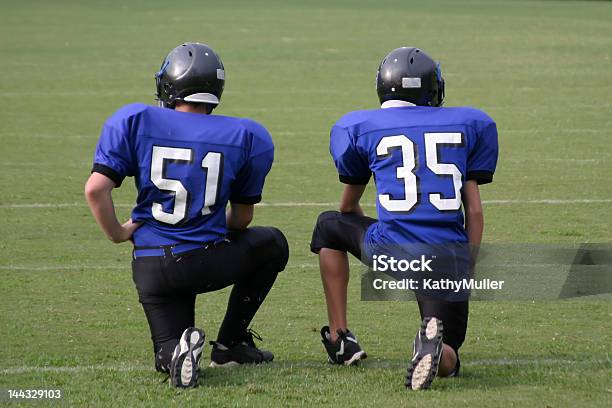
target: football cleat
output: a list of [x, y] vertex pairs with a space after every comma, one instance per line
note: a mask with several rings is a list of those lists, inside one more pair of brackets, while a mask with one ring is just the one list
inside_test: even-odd
[[261, 341], [263, 340], [257, 333], [250, 329], [245, 334], [244, 340], [229, 348], [222, 344], [217, 342], [209, 342], [213, 347], [211, 354], [211, 360], [210, 367], [215, 368], [221, 367], [226, 368], [232, 367], [244, 364], [257, 364], [271, 362], [274, 357], [272, 352], [257, 348], [253, 339], [254, 337]]
[[359, 361], [367, 358], [366, 352], [362, 350], [355, 336], [348, 330], [346, 331], [338, 330], [338, 338], [335, 342], [331, 342], [331, 339], [329, 326], [324, 326], [321, 330], [322, 342], [328, 354], [328, 361], [330, 364], [347, 365], [355, 365], [359, 363]]
[[415, 390], [426, 389], [430, 387], [432, 382], [436, 375], [442, 353], [443, 343], [443, 328], [442, 321], [434, 317], [425, 317], [422, 322], [420, 329], [417, 333], [413, 345], [413, 356], [409, 366], [405, 385], [407, 389]]
[[196, 387], [198, 382], [198, 376], [199, 362], [204, 344], [205, 335], [202, 330], [195, 328], [187, 328], [183, 333], [178, 344], [174, 350], [170, 366], [170, 384], [175, 387], [183, 388]]

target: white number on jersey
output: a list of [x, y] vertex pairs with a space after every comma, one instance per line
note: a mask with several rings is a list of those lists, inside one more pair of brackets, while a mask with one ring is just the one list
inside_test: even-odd
[[[187, 216], [187, 205], [189, 198], [189, 192], [179, 180], [165, 178], [166, 161], [170, 160], [187, 164], [193, 163], [193, 149], [155, 146], [153, 148], [151, 164], [151, 180], [156, 187], [162, 191], [174, 195], [174, 206], [171, 212], [164, 211], [161, 203], [154, 202], [152, 205], [152, 215], [158, 221], [168, 224], [175, 225], [183, 221]], [[206, 169], [206, 180], [204, 202], [201, 214], [206, 215], [211, 213], [211, 207], [215, 204], [221, 176], [220, 172], [222, 160], [222, 154], [218, 152], [208, 152], [204, 157], [201, 163], [202, 168]]]
[[[391, 212], [406, 212], [411, 211], [418, 201], [418, 180], [414, 172], [416, 167], [416, 147], [412, 141], [404, 135], [382, 137], [376, 149], [377, 155], [380, 159], [388, 158], [390, 149], [400, 148], [402, 153], [402, 165], [396, 168], [397, 179], [404, 180], [404, 199], [392, 199], [390, 194], [379, 194], [378, 199], [383, 208]], [[461, 202], [462, 174], [456, 165], [451, 163], [440, 163], [438, 155], [438, 145], [462, 145], [462, 133], [425, 133], [426, 166], [437, 175], [452, 177], [455, 194], [454, 198], [442, 198], [442, 193], [430, 193], [428, 198], [433, 206], [442, 211], [457, 210], [461, 209]]]

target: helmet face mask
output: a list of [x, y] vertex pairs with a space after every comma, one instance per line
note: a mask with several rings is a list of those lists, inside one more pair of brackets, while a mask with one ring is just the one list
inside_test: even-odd
[[437, 107], [443, 105], [444, 93], [444, 80], [441, 73], [440, 65], [420, 49], [412, 47], [403, 47], [391, 51], [382, 61], [377, 72], [376, 88], [381, 103], [391, 99], [407, 101], [419, 106], [428, 106]]
[[194, 103], [204, 103], [210, 105], [212, 109], [218, 105], [224, 88], [225, 78], [224, 66], [220, 58], [213, 49], [204, 44], [196, 43], [185, 43], [175, 48], [167, 55], [155, 76], [156, 82], [156, 96], [160, 107], [174, 108], [177, 101], [182, 101]]

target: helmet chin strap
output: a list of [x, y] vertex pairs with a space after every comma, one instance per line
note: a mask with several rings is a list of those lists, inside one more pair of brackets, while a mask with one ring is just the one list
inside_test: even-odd
[[442, 75], [441, 69], [440, 67], [440, 63], [437, 63], [436, 68], [436, 72], [438, 84], [438, 92], [437, 97], [438, 101], [437, 105], [438, 107], [443, 106], [444, 102], [445, 92], [445, 81]]
[[157, 106], [161, 108], [163, 108], [174, 109], [174, 107], [168, 104], [162, 100], [158, 98], [157, 101]]

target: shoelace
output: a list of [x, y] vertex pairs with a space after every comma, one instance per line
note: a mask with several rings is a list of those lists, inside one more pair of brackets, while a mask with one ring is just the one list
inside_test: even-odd
[[[245, 336], [243, 341], [249, 346], [257, 349], [253, 339], [254, 338], [258, 340], [263, 342], [263, 338], [255, 331], [251, 328], [248, 328], [246, 332], [245, 331]], [[210, 341], [209, 344], [223, 350], [227, 350], [228, 348], [224, 345], [215, 341]], [[218, 347], [221, 346], [223, 347]]]
[[247, 331], [247, 335], [251, 335], [250, 336], [255, 338], [260, 341], [263, 341], [263, 338], [255, 331], [251, 328], [248, 328]]
[[345, 332], [340, 329], [337, 329], [337, 333], [339, 338], [343, 340], [346, 340], [347, 337], [349, 332], [347, 331]]
[[256, 349], [257, 349], [253, 339], [254, 338], [260, 341], [263, 341], [263, 338], [255, 331], [251, 328], [248, 328], [246, 332], [245, 338], [245, 342], [250, 346]]

